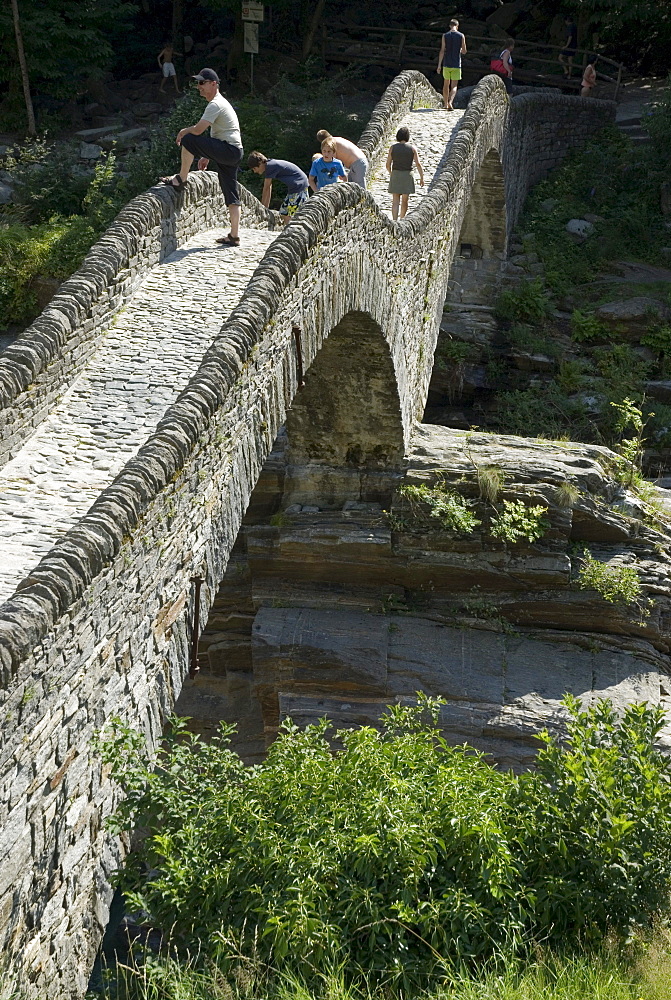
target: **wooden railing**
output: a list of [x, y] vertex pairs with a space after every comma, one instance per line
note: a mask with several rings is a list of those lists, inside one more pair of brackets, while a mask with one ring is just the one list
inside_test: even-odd
[[[348, 29], [347, 33], [323, 30], [321, 42], [322, 55], [325, 61], [349, 64], [379, 65], [395, 69], [403, 68], [420, 70], [430, 76], [435, 73], [442, 33], [422, 30], [361, 26]], [[578, 48], [573, 58], [572, 75], [567, 79], [558, 58], [563, 46], [520, 40], [516, 40], [514, 52], [514, 80], [521, 83], [534, 83], [574, 90], [579, 90], [583, 70], [591, 50]], [[466, 34], [468, 53], [461, 58], [466, 82], [474, 82], [489, 71], [490, 60], [505, 46], [502, 39]], [[616, 99], [622, 83], [623, 65], [600, 55], [597, 65], [598, 96]]]

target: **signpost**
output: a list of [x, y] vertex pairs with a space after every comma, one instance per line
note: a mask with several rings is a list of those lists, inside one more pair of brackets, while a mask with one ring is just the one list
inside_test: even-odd
[[259, 53], [259, 23], [264, 20], [264, 4], [248, 0], [242, 4], [242, 17], [244, 33], [244, 51], [250, 54], [250, 88], [253, 93], [253, 75], [254, 55]]

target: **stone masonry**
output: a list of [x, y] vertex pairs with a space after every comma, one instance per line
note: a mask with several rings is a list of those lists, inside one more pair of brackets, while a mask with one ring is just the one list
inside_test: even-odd
[[[399, 124], [412, 114], [413, 139], [430, 130], [426, 155], [438, 158], [429, 189], [402, 222], [394, 224], [370, 192], [342, 183], [317, 195], [281, 235], [248, 231], [274, 228], [276, 218], [245, 194], [246, 251], [217, 255], [213, 273], [222, 295], [207, 305], [189, 269], [201, 270], [225, 213], [212, 175], [192, 175], [184, 195], [156, 187], [128, 206], [30, 329], [0, 359], [0, 423], [5, 461], [3, 531], [12, 548], [0, 612], [0, 662], [3, 746], [0, 752], [0, 939], [14, 979], [30, 998], [80, 998], [106, 920], [111, 893], [108, 879], [126, 846], [104, 830], [116, 794], [90, 747], [92, 734], [116, 714], [144, 731], [151, 748], [180, 689], [188, 666], [194, 608], [192, 576], [202, 576], [201, 621], [207, 616], [259, 472], [285, 420], [303, 373], [313, 364], [331, 330], [360, 327], [376, 347], [376, 390], [366, 403], [389, 438], [387, 451], [370, 448], [364, 420], [348, 421], [348, 393], [328, 399], [342, 440], [303, 436], [310, 460], [327, 471], [332, 453], [343, 454], [365, 492], [369, 471], [390, 476], [399, 471], [425, 402], [438, 326], [453, 257], [466, 233], [489, 256], [501, 255], [529, 185], [613, 115], [611, 104], [539, 93], [508, 100], [500, 80], [487, 76], [475, 90], [463, 116], [438, 113], [438, 97], [420, 73], [404, 72], [389, 86], [360, 141], [371, 157], [375, 187], [382, 158]], [[72, 422], [83, 430], [72, 452], [63, 447]], [[36, 498], [13, 519], [21, 494]], [[180, 322], [166, 322], [178, 301], [183, 311]], [[438, 138], [440, 120], [445, 122], [442, 155]]]

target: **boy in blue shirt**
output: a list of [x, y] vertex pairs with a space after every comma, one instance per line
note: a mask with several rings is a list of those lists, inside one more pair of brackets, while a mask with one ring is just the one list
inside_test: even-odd
[[294, 216], [300, 207], [308, 198], [308, 177], [297, 165], [289, 161], [278, 159], [270, 159], [258, 151], [253, 151], [248, 158], [248, 165], [254, 173], [265, 178], [262, 193], [261, 202], [267, 209], [270, 204], [273, 178], [285, 183], [287, 189], [287, 193], [279, 208], [279, 213], [284, 224], [288, 223]]
[[336, 148], [335, 143], [332, 139], [325, 139], [321, 146], [321, 155], [313, 160], [308, 179], [311, 189], [316, 192], [327, 186], [347, 179], [345, 168], [341, 160], [335, 157]]

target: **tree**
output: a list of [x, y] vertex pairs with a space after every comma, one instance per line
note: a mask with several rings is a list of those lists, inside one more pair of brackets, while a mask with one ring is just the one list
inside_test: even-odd
[[21, 30], [20, 19], [17, 0], [11, 0], [13, 22], [24, 96], [26, 107], [28, 131], [30, 135], [36, 135], [36, 127], [35, 118], [30, 89], [30, 83]]
[[[89, 76], [102, 75], [116, 55], [109, 40], [109, 33], [136, 12], [138, 6], [129, 0], [41, 0], [22, 7], [20, 30], [25, 52], [25, 71], [30, 81], [33, 93], [40, 92], [56, 97], [71, 97]], [[19, 0], [12, 0], [12, 19], [5, 12], [0, 13], [0, 81], [11, 81], [16, 75], [16, 6]]]

